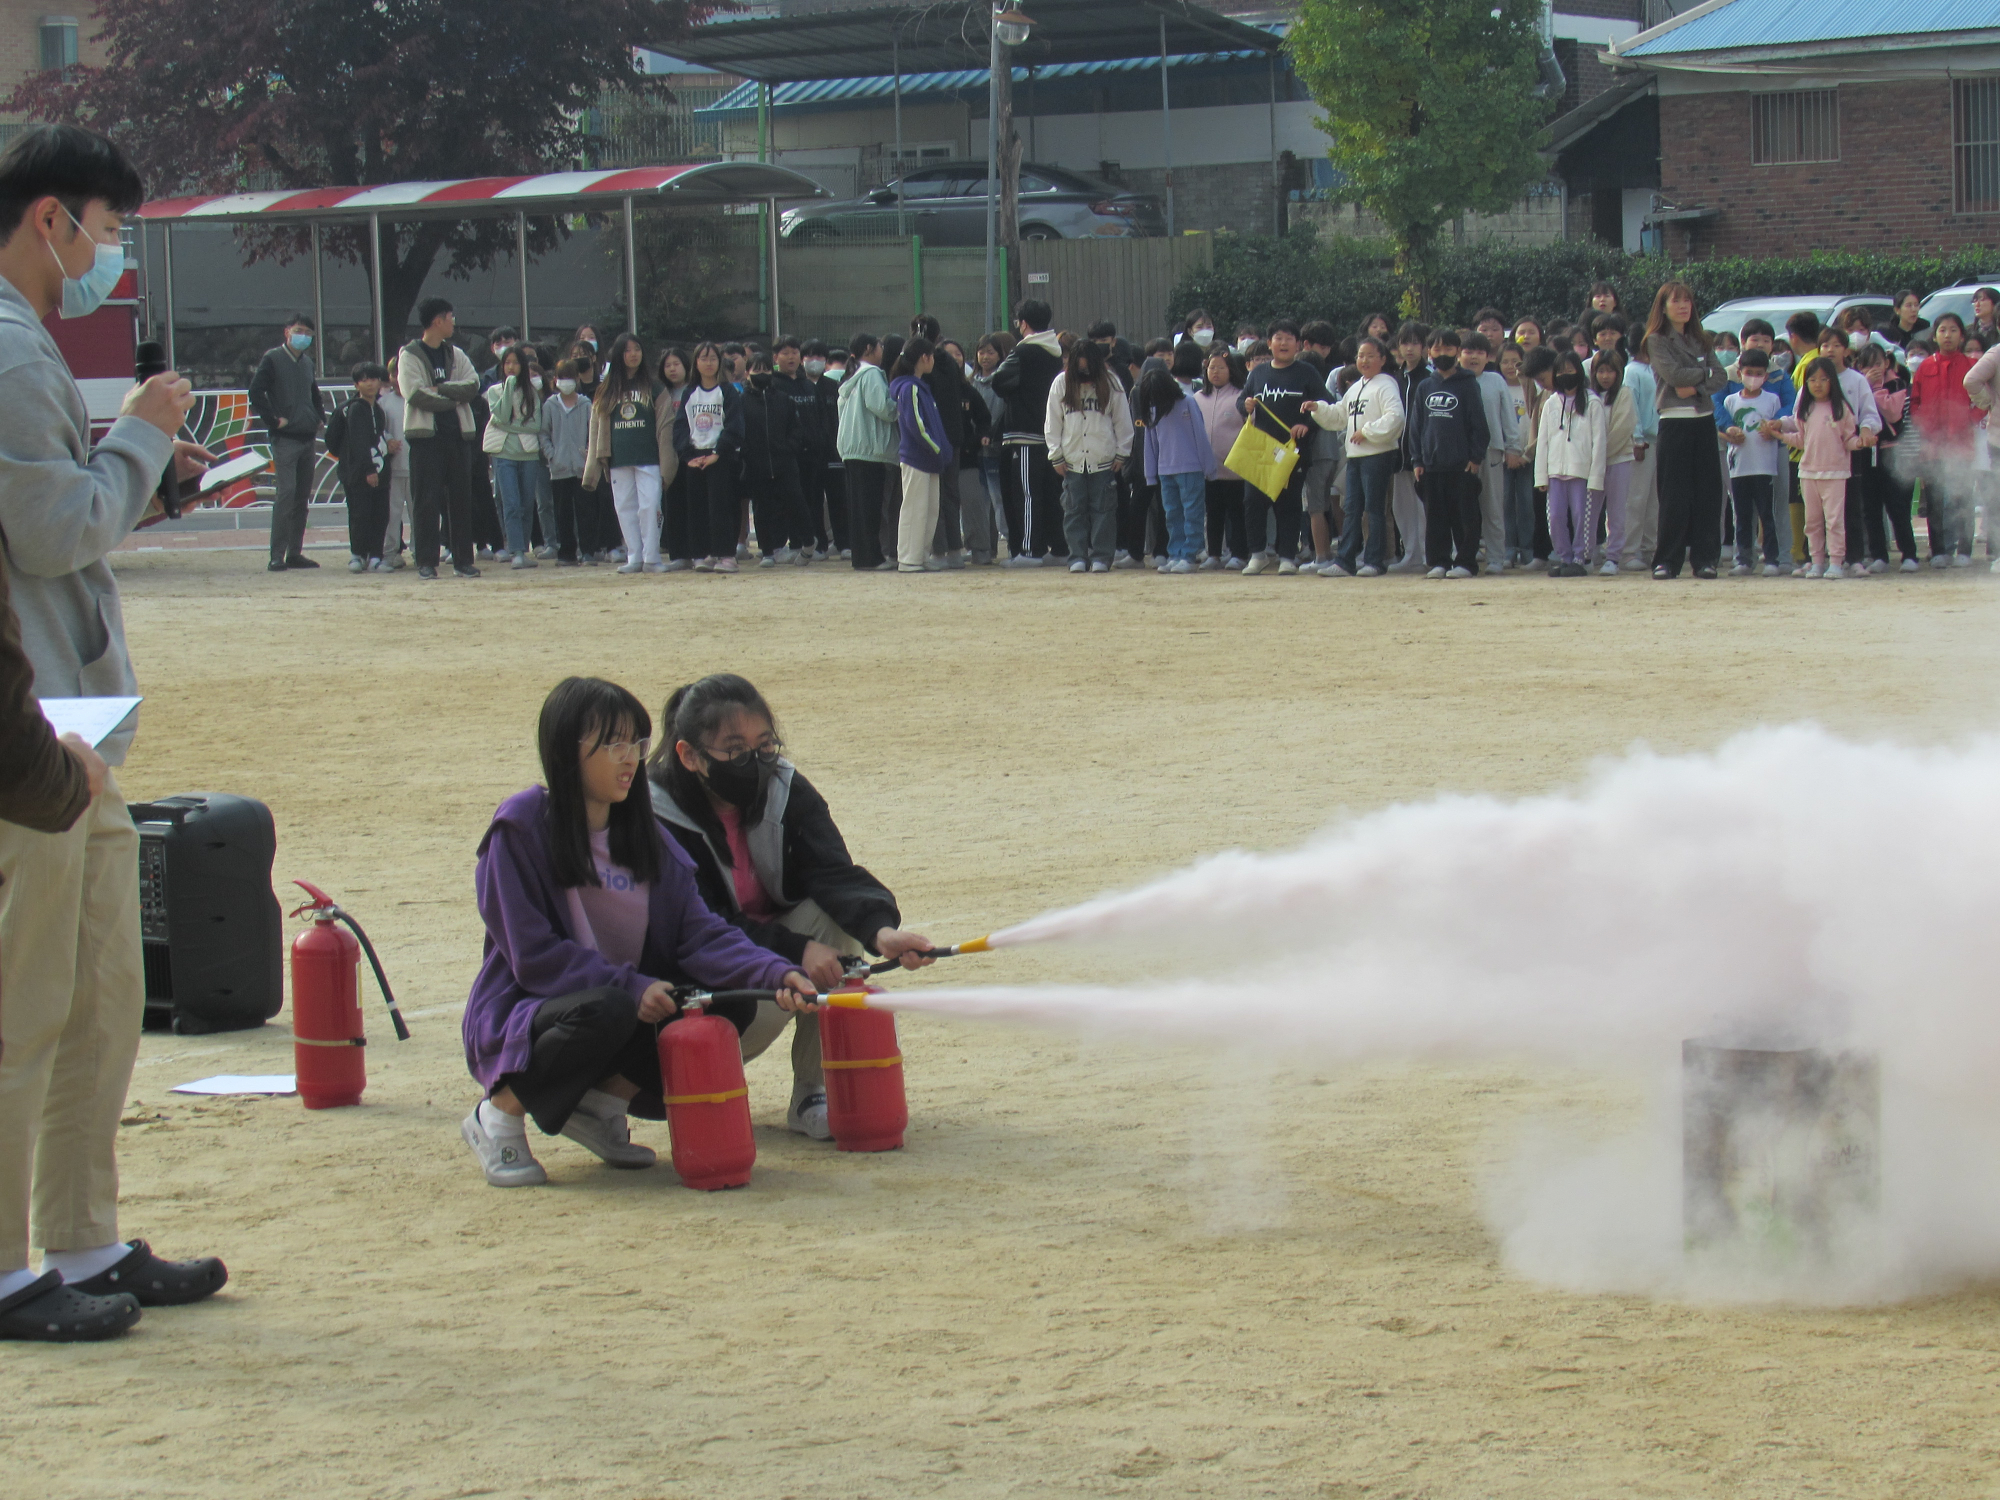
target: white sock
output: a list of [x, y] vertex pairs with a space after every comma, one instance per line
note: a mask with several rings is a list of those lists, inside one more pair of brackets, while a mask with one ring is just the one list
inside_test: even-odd
[[592, 1087], [584, 1093], [577, 1106], [582, 1112], [603, 1120], [611, 1120], [628, 1113], [628, 1101]]
[[40, 1273], [28, 1268], [22, 1268], [11, 1272], [0, 1275], [0, 1299], [13, 1295], [39, 1279]]
[[489, 1099], [482, 1101], [478, 1107], [478, 1117], [488, 1136], [495, 1139], [508, 1138], [524, 1138], [526, 1131], [525, 1119], [511, 1114], [501, 1109]]
[[66, 1283], [72, 1284], [90, 1279], [113, 1266], [131, 1252], [129, 1243], [120, 1242], [87, 1250], [45, 1251], [43, 1257], [43, 1270], [55, 1269], [61, 1272]]

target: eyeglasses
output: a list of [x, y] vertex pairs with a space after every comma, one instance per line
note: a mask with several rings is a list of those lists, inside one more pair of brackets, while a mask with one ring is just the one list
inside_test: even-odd
[[651, 742], [650, 739], [594, 742], [580, 739], [579, 744], [589, 751], [601, 750], [617, 761], [643, 762], [649, 754]]
[[767, 766], [774, 765], [782, 755], [782, 743], [773, 738], [767, 738], [754, 747], [746, 747], [728, 750], [712, 748], [703, 751], [709, 760], [718, 762], [743, 761], [753, 758]]

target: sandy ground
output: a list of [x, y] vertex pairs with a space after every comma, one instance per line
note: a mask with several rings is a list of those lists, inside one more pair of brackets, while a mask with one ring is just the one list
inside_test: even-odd
[[[7, 1496], [735, 1497], [1086, 1496], [1734, 1497], [2000, 1495], [1996, 1288], [1879, 1310], [1702, 1309], [1548, 1291], [1505, 1272], [1481, 1216], [1481, 1169], [1514, 1124], [1552, 1111], [1628, 1115], [1630, 1084], [1512, 1067], [1220, 1076], [1191, 1051], [905, 1017], [913, 1128], [903, 1153], [854, 1158], [785, 1134], [782, 1047], [751, 1069], [761, 1157], [747, 1191], [701, 1196], [661, 1169], [619, 1175], [564, 1140], [543, 1146], [550, 1187], [504, 1194], [484, 1186], [456, 1131], [471, 1102], [456, 1022], [480, 944], [469, 888], [473, 848], [495, 803], [535, 778], [531, 722], [546, 688], [569, 671], [615, 675], [652, 702], [707, 669], [746, 671], [777, 703], [795, 756], [828, 794], [859, 856], [899, 891], [912, 926], [961, 938], [1233, 846], [1283, 847], [1334, 815], [1449, 788], [1521, 793], [1558, 786], [1640, 737], [1662, 748], [1709, 747], [1746, 725], [1813, 715], [1841, 731], [1935, 738], [1989, 722], [1999, 595], [1983, 573], [1846, 583], [1485, 580], [1463, 584], [996, 574], [884, 579], [833, 568], [726, 579], [556, 572], [419, 586], [412, 576], [266, 575], [250, 553], [120, 559], [145, 711], [127, 795], [225, 789], [266, 799], [281, 831], [277, 878], [321, 882], [361, 916], [381, 948], [417, 1036], [397, 1046], [374, 1007], [365, 1107], [308, 1115], [295, 1100], [195, 1102], [167, 1088], [213, 1072], [290, 1071], [289, 1011], [260, 1033], [144, 1040], [124, 1138], [126, 1227], [171, 1253], [220, 1252], [234, 1279], [211, 1305], [154, 1312], [120, 1345], [7, 1351], [0, 1445]], [[1105, 958], [1043, 950], [964, 960], [953, 980], [1105, 977]], [[1914, 833], [1938, 814], [1916, 786], [1894, 794]]]

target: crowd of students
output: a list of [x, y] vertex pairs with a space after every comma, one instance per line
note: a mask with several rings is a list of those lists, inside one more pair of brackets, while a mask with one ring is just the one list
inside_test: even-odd
[[[394, 571], [413, 547], [420, 577], [435, 578], [446, 551], [459, 576], [478, 576], [478, 562], [716, 573], [844, 560], [856, 569], [912, 573], [991, 565], [1354, 577], [1413, 571], [1438, 580], [1535, 567], [1555, 577], [1644, 572], [1845, 578], [1921, 566], [1912, 517], [1923, 515], [1932, 566], [1969, 566], [1991, 466], [1982, 429], [2000, 382], [1999, 293], [1981, 292], [1972, 328], [1948, 313], [1930, 326], [1910, 291], [1882, 329], [1857, 307], [1826, 328], [1811, 312], [1711, 335], [1685, 282], [1668, 281], [1635, 318], [1601, 282], [1574, 322], [1545, 324], [1483, 308], [1465, 330], [1371, 315], [1349, 336], [1322, 320], [1239, 327], [1232, 343], [1200, 309], [1142, 348], [1104, 321], [1077, 333], [1054, 329], [1047, 303], [1020, 303], [1014, 329], [962, 343], [919, 315], [907, 335], [856, 334], [843, 346], [783, 336], [768, 349], [735, 343], [654, 344], [625, 332], [603, 349], [590, 325], [559, 347], [494, 330], [477, 371], [441, 298], [419, 305], [423, 333], [398, 354], [394, 369], [356, 365], [353, 396], [325, 427], [349, 506], [350, 571]], [[321, 401], [283, 367], [306, 362], [312, 324], [296, 317], [251, 393], [291, 392], [290, 416], [266, 415], [287, 457]], [[271, 568], [303, 567], [304, 510], [281, 495]]]

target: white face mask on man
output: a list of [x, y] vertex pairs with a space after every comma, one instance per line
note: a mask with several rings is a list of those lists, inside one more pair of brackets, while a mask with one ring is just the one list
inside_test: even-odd
[[114, 291], [124, 272], [125, 256], [122, 244], [107, 244], [93, 240], [66, 206], [64, 211], [82, 238], [95, 247], [93, 265], [80, 276], [71, 277], [52, 241], [47, 243], [63, 277], [60, 316], [65, 319], [86, 317], [98, 310]]

